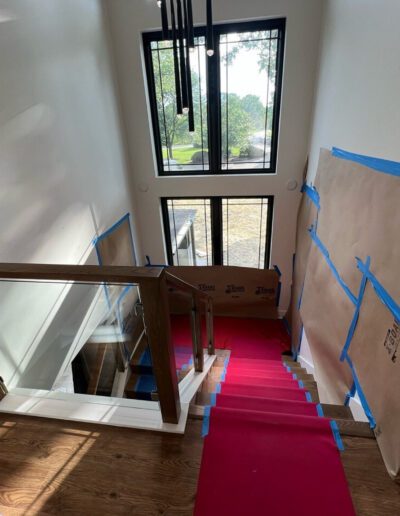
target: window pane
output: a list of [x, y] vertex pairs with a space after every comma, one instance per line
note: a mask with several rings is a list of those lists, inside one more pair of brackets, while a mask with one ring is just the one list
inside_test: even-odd
[[210, 199], [169, 199], [167, 202], [173, 261], [173, 265], [212, 265], [211, 219]]
[[209, 169], [208, 162], [207, 97], [206, 72], [206, 60], [205, 37], [195, 39], [195, 49], [190, 54], [195, 128], [195, 133], [189, 133], [188, 122], [188, 115], [182, 115], [178, 116], [176, 112], [176, 95], [172, 41], [156, 41], [151, 43], [152, 66], [154, 75], [158, 120], [162, 150], [164, 172], [171, 173], [188, 172], [201, 172]]
[[273, 111], [274, 98], [276, 85], [277, 45], [278, 31], [256, 31], [221, 35], [220, 42], [221, 120], [221, 161], [223, 170], [259, 169], [268, 169], [271, 165], [271, 150]]
[[223, 264], [226, 265], [259, 268], [269, 267], [269, 263], [265, 263], [265, 254], [267, 239], [268, 217], [268, 198], [243, 198], [239, 199], [231, 198], [224, 198], [222, 202], [223, 232]]

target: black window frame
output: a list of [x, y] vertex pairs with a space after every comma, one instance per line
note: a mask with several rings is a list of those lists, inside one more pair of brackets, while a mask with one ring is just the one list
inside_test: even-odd
[[[148, 93], [149, 97], [154, 142], [158, 173], [159, 176], [177, 177], [191, 176], [269, 174], [276, 174], [282, 90], [286, 24], [286, 18], [271, 19], [221, 24], [214, 25], [215, 45], [215, 52], [212, 58], [207, 57], [207, 72], [206, 77], [207, 89], [209, 170], [195, 171], [191, 170], [173, 171], [165, 171], [164, 166], [160, 130], [156, 98], [156, 91], [152, 57], [151, 42], [164, 40], [161, 31], [146, 32], [142, 33]], [[269, 168], [223, 169], [221, 162], [221, 122], [220, 60], [219, 43], [221, 35], [238, 32], [272, 31], [278, 30], [277, 49], [276, 86], [274, 95], [270, 163]], [[206, 27], [194, 27], [194, 37], [206, 37]]]
[[168, 201], [181, 200], [199, 200], [210, 199], [211, 227], [212, 255], [212, 265], [223, 265], [223, 224], [222, 199], [268, 199], [266, 234], [264, 261], [264, 269], [269, 269], [271, 265], [271, 252], [274, 206], [274, 195], [237, 195], [209, 196], [205, 196], [184, 196], [164, 197], [160, 198], [161, 206], [165, 245], [168, 265], [174, 266], [172, 247], [170, 221], [168, 209]]

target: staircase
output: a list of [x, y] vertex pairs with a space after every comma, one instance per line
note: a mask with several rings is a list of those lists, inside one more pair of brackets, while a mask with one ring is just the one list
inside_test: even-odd
[[[220, 350], [216, 350], [217, 358], [206, 379], [197, 393], [190, 406], [189, 415], [192, 418], [198, 418], [203, 419], [205, 408], [211, 405], [216, 388], [221, 381], [224, 373], [226, 360], [230, 355], [230, 351]], [[374, 438], [374, 434], [367, 422], [355, 421], [349, 407], [344, 405], [322, 404], [321, 405], [324, 416], [335, 420], [342, 436]], [[316, 404], [320, 403], [317, 384], [312, 374], [310, 374], [297, 362], [287, 356], [282, 356], [282, 362], [287, 365], [296, 376], [298, 380], [302, 381], [306, 390], [310, 393], [311, 401]]]
[[[235, 486], [235, 476], [229, 479], [229, 469], [240, 470], [235, 466], [235, 457], [230, 465], [231, 454], [242, 453], [244, 457], [238, 461], [242, 468], [253, 464], [250, 450], [261, 442], [261, 454], [264, 445], [276, 436], [267, 433], [274, 424], [281, 425], [284, 434], [286, 429], [292, 427], [290, 441], [298, 437], [297, 433], [305, 431], [306, 460], [300, 462], [296, 457], [277, 454], [278, 463], [287, 461], [286, 473], [295, 465], [301, 473], [296, 488], [289, 488], [296, 499], [297, 513], [304, 514], [355, 514], [353, 505], [357, 500], [360, 474], [365, 476], [365, 454], [362, 462], [352, 457], [353, 449], [339, 453], [328, 449], [333, 438], [326, 433], [327, 423], [332, 420], [331, 425], [338, 444], [343, 451], [341, 436], [347, 445], [360, 440], [368, 443], [368, 452], [375, 460], [377, 449], [369, 423], [355, 421], [348, 406], [319, 404], [318, 386], [313, 377], [290, 357], [282, 355], [279, 362], [257, 360], [235, 359], [228, 350], [218, 350], [215, 363], [190, 406], [190, 417], [203, 419], [203, 434], [208, 435], [210, 422], [210, 406], [214, 428], [213, 438], [206, 437], [204, 450], [210, 449], [218, 438], [214, 435], [221, 429], [223, 441], [229, 441], [231, 432], [234, 446], [231, 451], [221, 449], [221, 442], [214, 450], [220, 462], [229, 464], [218, 473], [217, 479], [228, 475], [217, 485], [219, 500], [230, 490], [235, 491], [243, 485], [243, 491], [250, 490], [244, 478]], [[211, 459], [204, 451], [195, 514], [199, 515], [206, 514], [211, 515], [221, 513], [222, 507], [206, 501], [205, 492], [210, 494], [210, 470], [207, 466]], [[311, 439], [307, 443], [307, 435], [314, 431], [315, 426], [319, 428], [322, 446], [319, 451], [314, 449], [318, 464], [318, 454], [327, 452], [327, 460], [333, 459], [329, 466], [320, 465], [321, 472], [311, 482], [322, 482], [317, 489], [319, 495], [311, 495], [307, 477], [316, 473], [307, 471], [307, 465], [313, 455], [312, 449], [314, 445]], [[248, 495], [243, 494], [230, 505], [227, 499], [224, 508], [231, 514], [243, 514], [244, 506], [249, 511], [252, 503]], [[289, 507], [282, 508], [270, 492], [263, 497], [272, 512], [257, 512], [257, 514], [291, 514]], [[246, 420], [243, 431], [249, 434], [250, 443], [239, 442], [241, 437], [236, 428]], [[356, 469], [357, 484], [352, 490], [343, 472], [343, 465], [348, 478], [350, 469], [350, 480]], [[253, 426], [266, 424], [258, 441], [251, 432]], [[292, 399], [295, 386], [303, 398]], [[268, 454], [268, 461], [274, 469], [274, 457]], [[386, 486], [391, 487], [390, 478], [383, 477]], [[257, 500], [257, 483], [254, 487], [252, 495]], [[327, 482], [331, 473], [333, 482]], [[271, 398], [274, 392], [279, 399]], [[213, 468], [219, 467], [214, 463]]]

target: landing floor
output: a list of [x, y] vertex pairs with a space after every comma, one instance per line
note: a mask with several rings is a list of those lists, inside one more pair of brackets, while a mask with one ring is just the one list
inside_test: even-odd
[[[153, 433], [143, 431], [2, 414], [0, 418], [0, 512], [3, 516], [47, 514], [107, 515], [128, 514], [139, 516], [165, 515], [172, 516], [188, 516], [192, 514], [202, 453], [201, 420], [189, 419], [185, 436]], [[400, 487], [393, 483], [387, 475], [375, 441], [369, 438], [343, 437], [346, 449], [342, 458], [357, 512], [361, 516], [391, 516], [400, 514]]]

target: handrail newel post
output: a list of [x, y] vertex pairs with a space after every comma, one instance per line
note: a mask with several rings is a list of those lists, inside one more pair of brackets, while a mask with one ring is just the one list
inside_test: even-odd
[[177, 424], [179, 420], [181, 408], [179, 394], [178, 381], [176, 371], [175, 358], [171, 333], [171, 327], [167, 287], [165, 274], [163, 273], [157, 278], [144, 282], [140, 285], [140, 294], [143, 305], [143, 313], [147, 336], [151, 353], [154, 373], [156, 381], [163, 422]]
[[192, 295], [191, 326], [192, 332], [192, 338], [193, 352], [195, 371], [198, 372], [203, 372], [204, 366], [204, 356], [202, 338], [201, 315], [201, 310], [199, 297], [195, 292]]

